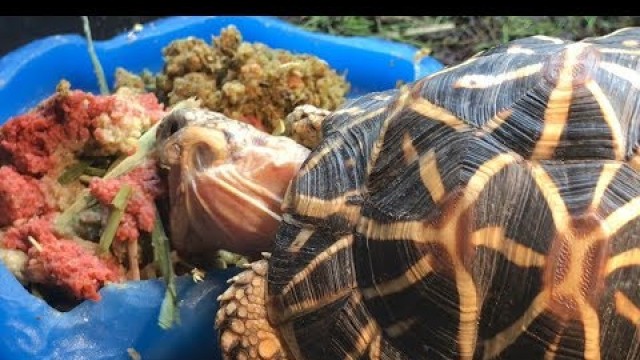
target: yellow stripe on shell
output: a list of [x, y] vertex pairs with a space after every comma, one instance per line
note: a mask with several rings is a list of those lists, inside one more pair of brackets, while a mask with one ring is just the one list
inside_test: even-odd
[[608, 259], [605, 268], [605, 276], [609, 276], [614, 272], [620, 269], [631, 266], [640, 266], [640, 249], [635, 248], [613, 256]]
[[612, 136], [614, 156], [616, 160], [623, 160], [625, 156], [626, 143], [621, 125], [614, 109], [608, 98], [599, 85], [594, 80], [590, 80], [585, 83], [586, 88], [591, 92], [599, 106], [605, 121], [611, 132]]
[[569, 109], [572, 103], [574, 68], [579, 62], [579, 57], [589, 45], [584, 43], [574, 43], [566, 47], [564, 62], [557, 78], [557, 84], [550, 94], [545, 111], [542, 131], [531, 156], [532, 159], [547, 159], [551, 158], [559, 142], [567, 123], [569, 113]]
[[486, 132], [484, 133], [490, 134], [502, 126], [503, 123], [510, 117], [513, 112], [513, 109], [506, 109], [499, 112], [482, 126], [482, 129]]
[[614, 293], [615, 309], [616, 313], [627, 319], [630, 322], [637, 327], [640, 325], [640, 308], [633, 303], [624, 293], [618, 290]]
[[340, 251], [352, 246], [354, 240], [353, 235], [350, 234], [342, 237], [333, 244], [323, 251], [316, 255], [314, 259], [303, 269], [296, 274], [282, 290], [282, 294], [285, 295], [292, 291], [295, 286], [308, 278], [309, 273], [313, 271]]
[[373, 299], [371, 298], [386, 296], [397, 293], [409, 288], [416, 283], [422, 280], [434, 271], [431, 265], [433, 257], [430, 253], [423, 257], [407, 270], [399, 276], [381, 283], [377, 283], [373, 287], [361, 289], [362, 295], [367, 299]]
[[590, 206], [590, 210], [594, 212], [597, 210], [601, 203], [605, 192], [608, 187], [618, 171], [622, 164], [618, 163], [605, 163], [602, 169], [597, 183], [593, 193], [592, 202]]
[[560, 194], [560, 191], [549, 175], [540, 164], [534, 163], [531, 167], [531, 173], [536, 184], [543, 196], [550, 209], [554, 223], [558, 233], [565, 233], [568, 231], [571, 218], [567, 208]]
[[392, 338], [396, 338], [403, 335], [406, 331], [410, 330], [413, 325], [418, 322], [418, 317], [413, 317], [408, 319], [398, 321], [384, 329], [386, 334]]
[[476, 246], [482, 246], [500, 253], [511, 262], [520, 267], [543, 267], [545, 264], [545, 256], [526, 246], [518, 243], [511, 239], [507, 238], [504, 229], [498, 226], [494, 226], [484, 228], [474, 231], [471, 235], [471, 242]]
[[532, 303], [522, 316], [508, 327], [490, 339], [484, 341], [484, 350], [483, 359], [488, 360], [493, 359], [500, 355], [505, 349], [515, 342], [517, 338], [527, 331], [528, 328], [538, 316], [544, 312], [548, 305], [548, 298], [549, 296], [547, 291], [544, 291], [536, 296]]
[[478, 74], [471, 74], [465, 75], [458, 79], [453, 85], [454, 88], [479, 89], [484, 89], [502, 84], [502, 83], [519, 79], [539, 73], [543, 67], [543, 63], [536, 63], [519, 68], [515, 70], [494, 75]]
[[430, 120], [436, 121], [448, 126], [457, 131], [463, 130], [468, 128], [468, 125], [462, 120], [457, 117], [448, 110], [442, 107], [438, 106], [423, 98], [418, 98], [409, 106], [412, 110], [422, 115]]
[[420, 157], [419, 164], [419, 172], [423, 184], [428, 191], [435, 203], [440, 204], [445, 197], [446, 190], [440, 173], [438, 167], [436, 155], [435, 151], [432, 149], [424, 155]]

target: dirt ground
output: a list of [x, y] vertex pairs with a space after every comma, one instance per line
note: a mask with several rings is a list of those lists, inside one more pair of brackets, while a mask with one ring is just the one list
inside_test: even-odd
[[640, 26], [640, 17], [624, 16], [456, 16], [288, 16], [283, 19], [310, 30], [342, 35], [375, 36], [408, 43], [420, 48], [425, 48], [431, 51], [431, 55], [447, 65], [455, 64], [484, 49], [518, 38], [535, 35], [555, 36], [567, 39], [578, 40], [587, 37], [603, 35], [619, 28], [631, 26]]

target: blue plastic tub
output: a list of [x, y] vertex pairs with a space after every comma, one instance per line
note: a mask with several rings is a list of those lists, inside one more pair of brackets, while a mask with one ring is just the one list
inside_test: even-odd
[[[157, 318], [165, 287], [161, 281], [144, 281], [107, 286], [100, 291], [103, 298], [100, 302], [86, 301], [70, 312], [60, 313], [26, 291], [0, 263], [0, 360], [25, 359], [90, 359], [94, 360], [129, 359], [127, 348], [135, 349], [144, 360], [163, 359], [220, 359], [213, 324], [216, 307], [216, 298], [226, 287], [225, 281], [233, 271], [222, 272], [208, 276], [204, 282], [194, 284], [188, 276], [179, 279], [179, 295], [181, 299], [181, 325], [165, 331], [158, 327]], [[132, 37], [124, 34], [107, 41], [96, 42], [95, 47], [111, 85], [116, 67], [120, 66], [135, 72], [145, 69], [160, 71], [162, 66], [161, 49], [174, 39], [192, 36], [208, 39], [229, 24], [237, 25], [246, 41], [260, 41], [272, 47], [317, 55], [341, 72], [345, 71], [353, 89], [350, 96], [393, 88], [399, 80], [409, 82], [442, 68], [441, 64], [429, 56], [414, 63], [415, 47], [372, 38], [347, 38], [307, 32], [270, 17], [231, 17], [173, 17], [146, 24], [143, 30]], [[27, 110], [51, 94], [62, 77], [69, 80], [73, 87], [98, 93], [98, 89], [84, 38], [76, 35], [61, 35], [40, 39], [13, 52], [0, 59], [0, 125], [9, 118]]]

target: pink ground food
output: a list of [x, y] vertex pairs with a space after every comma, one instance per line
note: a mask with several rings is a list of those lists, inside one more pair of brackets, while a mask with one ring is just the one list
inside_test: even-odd
[[[67, 290], [77, 298], [82, 299], [100, 300], [99, 290], [106, 282], [118, 282], [124, 280], [124, 273], [113, 257], [100, 257], [73, 240], [58, 236], [53, 232], [52, 225], [54, 215], [53, 213], [43, 217], [35, 217], [21, 224], [8, 229], [4, 238], [4, 246], [11, 249], [20, 249], [28, 254], [28, 263], [25, 276], [31, 281], [38, 283], [54, 284]], [[41, 250], [37, 249], [28, 239], [29, 235], [41, 245]]]
[[[14, 117], [0, 128], [0, 159], [7, 158], [17, 169], [21, 173], [39, 176], [44, 174], [56, 165], [55, 153], [61, 145], [74, 152], [82, 148], [86, 142], [100, 133], [97, 124], [99, 116], [106, 113], [121, 119], [127, 117], [127, 109], [122, 109], [122, 101], [117, 101], [115, 95], [105, 96], [97, 96], [74, 89], [65, 95], [58, 93], [44, 101], [35, 109], [25, 114]], [[156, 121], [163, 116], [163, 107], [152, 94], [137, 95], [134, 100], [141, 104]], [[131, 108], [132, 113], [137, 111]]]
[[[64, 288], [80, 299], [99, 299], [98, 290], [107, 282], [124, 281], [123, 271], [113, 258], [100, 256], [75, 241], [59, 236], [53, 231], [52, 224], [56, 212], [63, 209], [47, 209], [45, 196], [40, 190], [38, 179], [57, 166], [56, 152], [65, 151], [77, 152], [99, 136], [96, 132], [97, 117], [107, 115], [113, 119], [113, 125], [125, 120], [128, 115], [126, 101], [118, 100], [113, 96], [98, 96], [80, 91], [71, 91], [65, 95], [58, 93], [44, 101], [35, 109], [25, 114], [13, 118], [0, 128], [0, 164], [11, 164], [0, 167], [0, 227], [7, 227], [1, 246], [24, 251], [29, 259], [25, 275], [33, 282], [51, 284]], [[123, 182], [131, 183], [134, 187], [134, 193], [127, 208], [127, 214], [117, 233], [117, 238], [121, 240], [136, 240], [140, 231], [152, 231], [154, 220], [153, 199], [161, 193], [161, 185], [153, 163], [119, 179], [106, 181], [96, 180], [91, 185], [91, 190], [103, 204], [109, 203]], [[137, 95], [131, 99], [142, 106], [156, 122], [164, 113], [154, 94]], [[42, 250], [38, 250], [26, 239], [29, 235], [42, 245]], [[139, 115], [140, 108], [132, 106], [131, 115]]]
[[92, 181], [89, 186], [92, 195], [102, 204], [107, 206], [111, 203], [121, 187], [125, 184], [129, 184], [132, 188], [132, 192], [129, 198], [123, 219], [116, 233], [115, 239], [121, 241], [137, 241], [140, 235], [140, 230], [150, 233], [153, 229], [155, 218], [155, 199], [164, 193], [164, 185], [158, 173], [155, 161], [147, 161], [145, 164], [119, 178], [106, 180], [97, 178]]
[[37, 180], [28, 176], [18, 174], [12, 166], [0, 166], [0, 206], [0, 228], [11, 224], [16, 220], [30, 217], [42, 214], [45, 210], [45, 204], [44, 197], [37, 183]]

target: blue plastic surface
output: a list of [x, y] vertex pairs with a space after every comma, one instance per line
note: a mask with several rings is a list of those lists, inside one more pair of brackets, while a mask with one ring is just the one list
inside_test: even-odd
[[100, 291], [102, 298], [100, 302], [86, 301], [67, 313], [60, 313], [41, 300], [30, 295], [4, 266], [0, 266], [0, 360], [39, 359], [83, 360], [88, 359], [129, 359], [126, 348], [133, 348], [141, 354], [143, 360], [160, 359], [220, 359], [213, 323], [217, 307], [216, 298], [227, 288], [226, 279], [237, 271], [221, 271], [196, 284], [188, 277], [179, 277], [177, 290], [180, 300], [181, 324], [165, 331], [157, 326], [158, 313], [165, 289], [162, 280], [131, 282], [124, 284], [107, 286]]
[[[103, 299], [99, 302], [86, 301], [68, 313], [60, 313], [29, 294], [0, 263], [0, 360], [19, 359], [129, 359], [126, 348], [133, 348], [141, 354], [143, 360], [164, 359], [220, 359], [213, 327], [217, 296], [227, 287], [225, 281], [231, 272], [221, 272], [208, 277], [203, 283], [194, 284], [187, 276], [179, 279], [182, 325], [165, 332], [157, 326], [157, 318], [165, 287], [161, 281], [143, 281], [107, 286], [100, 291]], [[351, 96], [394, 88], [398, 80], [410, 82], [442, 68], [440, 63], [428, 56], [415, 64], [413, 58], [417, 49], [410, 46], [372, 38], [347, 38], [306, 32], [276, 19], [267, 17], [171, 17], [148, 24], [131, 39], [126, 33], [107, 41], [96, 42], [95, 47], [111, 85], [116, 67], [120, 66], [132, 71], [161, 70], [162, 62], [161, 49], [174, 39], [192, 36], [208, 39], [229, 24], [237, 25], [246, 41], [260, 41], [272, 47], [317, 55], [341, 72], [347, 70], [347, 78], [352, 84]], [[70, 81], [73, 87], [98, 93], [98, 89], [84, 38], [76, 35], [61, 35], [40, 39], [13, 52], [0, 59], [0, 125], [9, 118], [27, 110], [52, 93], [60, 79], [64, 78]]]

